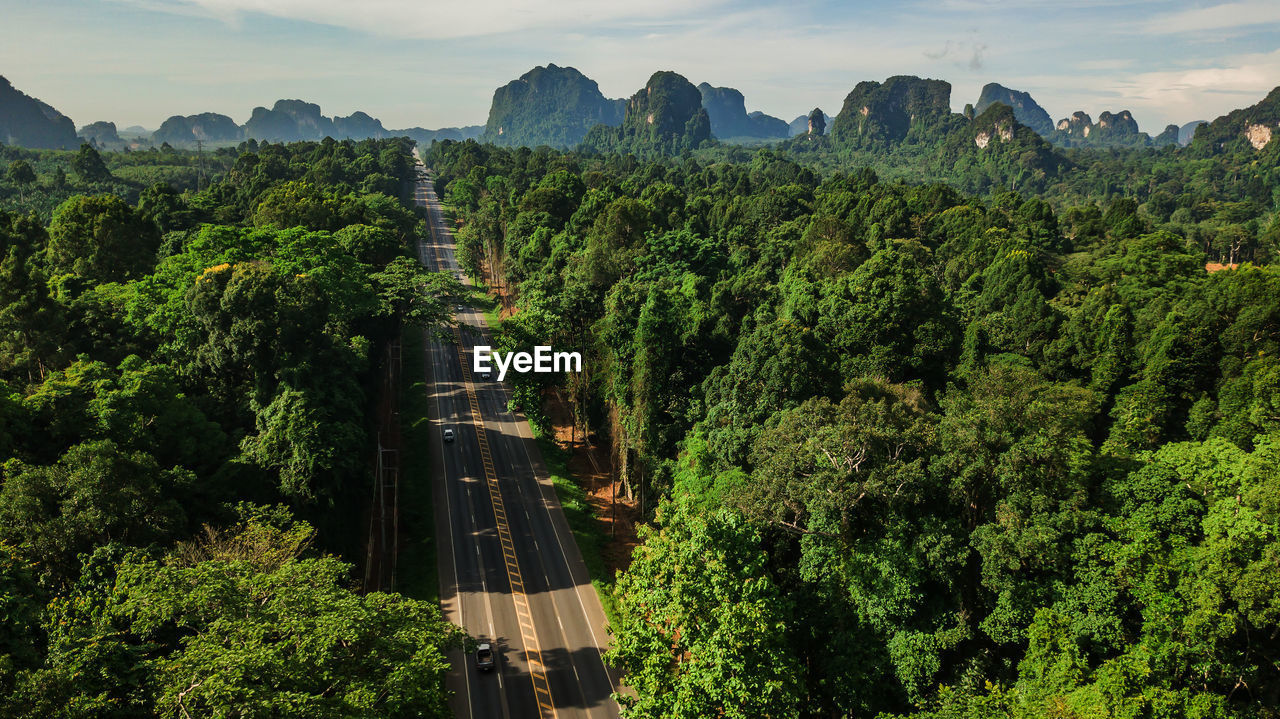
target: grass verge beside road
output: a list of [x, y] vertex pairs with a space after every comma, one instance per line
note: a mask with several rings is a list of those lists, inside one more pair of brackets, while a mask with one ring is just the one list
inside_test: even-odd
[[[608, 539], [587, 498], [586, 492], [568, 467], [569, 452], [561, 447], [552, 438], [541, 436], [534, 428], [534, 433], [554, 488], [591, 580], [610, 624], [614, 624], [616, 611], [613, 591], [616, 580], [604, 562], [603, 551]], [[467, 303], [481, 310], [491, 332], [496, 333], [501, 330], [500, 303], [477, 278], [473, 278], [472, 294]]]
[[538, 438], [538, 443], [557, 495], [592, 582], [602, 603], [608, 621], [612, 625], [615, 619], [614, 589], [615, 579], [606, 566], [603, 557], [603, 551], [607, 541], [603, 528], [593, 512], [584, 490], [572, 475], [567, 466], [569, 453], [549, 438]]
[[500, 304], [488, 291], [485, 286], [477, 286], [473, 295], [472, 304], [481, 310], [491, 331], [495, 334], [501, 330], [502, 320], [499, 315]]

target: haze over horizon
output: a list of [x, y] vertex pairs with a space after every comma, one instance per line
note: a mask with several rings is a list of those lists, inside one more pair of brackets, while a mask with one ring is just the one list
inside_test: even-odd
[[694, 81], [734, 87], [745, 94], [748, 107], [788, 120], [817, 105], [833, 116], [854, 84], [906, 73], [950, 81], [954, 111], [977, 99], [981, 86], [991, 81], [1029, 92], [1056, 120], [1076, 111], [1131, 110], [1144, 131], [1155, 133], [1166, 125], [1208, 119], [1256, 102], [1280, 81], [1280, 4], [1256, 0], [1223, 3], [1147, 0], [1113, 3], [1084, 0], [1068, 7], [1042, 0], [956, 0], [860, 3], [853, 8], [834, 2], [767, 3], [712, 0], [657, 0], [644, 4], [495, 0], [463, 4], [378, 0], [357, 4], [332, 0], [54, 0], [34, 5], [3, 0], [6, 21], [0, 29], [0, 72], [19, 89], [56, 107], [81, 125], [101, 119], [153, 129], [170, 115], [217, 111], [244, 123], [253, 107], [290, 97], [319, 103], [327, 116], [365, 110], [390, 128], [459, 126], [484, 123], [494, 89], [539, 64], [571, 65], [595, 80], [607, 97], [629, 97], [657, 70], [672, 69]]

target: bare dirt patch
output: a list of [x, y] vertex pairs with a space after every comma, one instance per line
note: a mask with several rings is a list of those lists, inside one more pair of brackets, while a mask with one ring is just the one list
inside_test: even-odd
[[594, 515], [606, 540], [603, 559], [610, 575], [626, 569], [629, 565], [633, 549], [638, 543], [636, 525], [640, 514], [637, 503], [620, 494], [613, 496], [619, 485], [610, 481], [612, 461], [607, 447], [589, 445], [581, 436], [573, 437], [570, 407], [557, 391], [545, 395], [545, 409], [554, 429], [555, 440], [559, 446], [571, 451], [568, 467], [574, 478], [587, 494]]

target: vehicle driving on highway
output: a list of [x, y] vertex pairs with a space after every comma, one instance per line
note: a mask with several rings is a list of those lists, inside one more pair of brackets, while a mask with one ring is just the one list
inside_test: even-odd
[[489, 643], [482, 643], [478, 645], [475, 655], [476, 668], [480, 671], [490, 671], [494, 669], [496, 664], [495, 654]]

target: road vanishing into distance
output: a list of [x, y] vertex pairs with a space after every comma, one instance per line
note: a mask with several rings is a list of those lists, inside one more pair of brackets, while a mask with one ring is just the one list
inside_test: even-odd
[[[472, 346], [492, 344], [484, 315], [470, 307], [460, 306], [457, 318], [481, 332], [454, 332], [456, 342], [429, 341], [425, 352], [428, 377], [434, 513], [441, 597], [446, 618], [494, 647], [499, 659], [494, 672], [478, 672], [473, 655], [455, 651], [446, 685], [453, 693], [454, 716], [496, 719], [618, 717], [618, 706], [612, 698], [616, 678], [601, 658], [607, 643], [605, 616], [526, 420], [508, 410], [509, 392], [495, 379], [486, 380], [471, 373]], [[461, 273], [455, 258], [454, 243], [429, 176], [419, 164], [415, 203], [426, 208], [430, 239], [419, 244], [419, 258], [428, 269]], [[445, 442], [444, 429], [453, 429], [455, 441]]]

